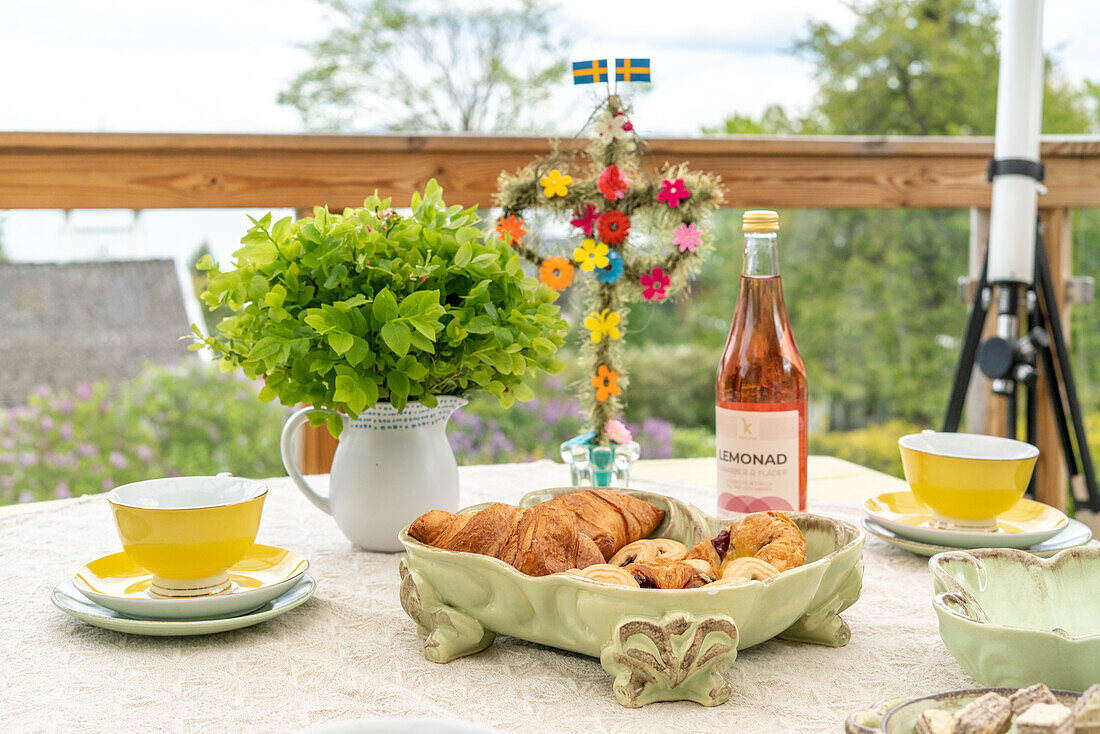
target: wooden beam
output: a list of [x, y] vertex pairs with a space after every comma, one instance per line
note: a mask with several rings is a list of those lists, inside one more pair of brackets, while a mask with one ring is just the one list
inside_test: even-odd
[[[1067, 501], [1068, 475], [1062, 453], [1057, 422], [1047, 392], [1048, 388], [1045, 374], [1041, 368], [1037, 391], [1039, 401], [1037, 421], [1037, 444], [1040, 450], [1040, 456], [1036, 466], [1036, 499], [1064, 511]], [[1062, 328], [1068, 340], [1070, 332], [1070, 310], [1066, 298], [1066, 281], [1072, 274], [1072, 212], [1067, 209], [1041, 209], [1040, 219], [1044, 229], [1044, 239], [1057, 301], [1061, 316]]]
[[[546, 139], [526, 137], [301, 135], [192, 135], [61, 133], [0, 133], [0, 209], [153, 208], [308, 208], [322, 203], [334, 208], [356, 205], [376, 189], [402, 205], [432, 177], [439, 179], [451, 201], [490, 207], [500, 172], [519, 169], [551, 149]], [[723, 177], [729, 207], [823, 208], [988, 207], [990, 188], [985, 177], [986, 162], [994, 149], [991, 138], [831, 137], [736, 136], [699, 139], [651, 139], [645, 151], [653, 166], [684, 161]], [[1080, 136], [1044, 137], [1043, 151], [1049, 192], [1041, 199], [1044, 207], [1100, 207], [1100, 138]], [[585, 141], [565, 141], [563, 148], [577, 147]]]

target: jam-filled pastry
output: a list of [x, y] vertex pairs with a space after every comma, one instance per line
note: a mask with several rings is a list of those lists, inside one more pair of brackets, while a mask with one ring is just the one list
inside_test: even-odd
[[779, 512], [770, 511], [749, 514], [740, 520], [732, 532], [732, 547], [738, 557], [752, 556], [770, 563], [780, 572], [804, 565], [806, 558], [806, 542], [801, 530], [788, 516]]
[[597, 564], [581, 569], [569, 569], [566, 573], [605, 583], [637, 588], [639, 584], [634, 575], [620, 566], [608, 564]]
[[729, 550], [731, 537], [729, 528], [723, 528], [715, 537], [702, 541], [696, 545], [688, 552], [686, 559], [696, 559], [704, 561], [711, 567], [711, 574], [717, 576], [720, 568]]
[[754, 557], [743, 557], [741, 558], [727, 558], [720, 568], [718, 578], [725, 580], [728, 579], [757, 580], [761, 581], [779, 574], [778, 569], [770, 563]]
[[601, 563], [605, 559], [591, 538], [577, 530], [571, 516], [546, 502], [532, 508], [520, 508], [499, 503], [494, 503], [478, 511], [458, 514], [435, 509], [417, 518], [409, 527], [409, 534], [416, 540], [441, 549], [482, 554], [497, 558], [527, 575], [542, 576]]
[[688, 550], [685, 545], [675, 540], [664, 538], [644, 539], [633, 542], [625, 546], [612, 556], [608, 563], [621, 567], [636, 562], [645, 562], [663, 558], [670, 560], [682, 560], [688, 555]]
[[539, 505], [558, 508], [568, 515], [579, 532], [592, 538], [606, 561], [627, 544], [648, 537], [664, 519], [665, 511], [646, 501], [623, 493], [605, 489], [589, 489], [561, 495]]
[[626, 571], [633, 574], [641, 588], [674, 589], [687, 589], [698, 588], [714, 581], [714, 577], [683, 561], [676, 561], [658, 558], [652, 561], [632, 563], [625, 567]]

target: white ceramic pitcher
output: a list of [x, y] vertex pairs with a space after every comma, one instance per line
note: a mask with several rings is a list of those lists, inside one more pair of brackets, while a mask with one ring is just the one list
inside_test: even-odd
[[411, 401], [400, 414], [390, 403], [379, 403], [353, 420], [342, 414], [344, 425], [333, 461], [327, 497], [316, 492], [301, 474], [296, 462], [293, 440], [299, 426], [306, 422], [313, 408], [303, 408], [288, 418], [281, 435], [281, 454], [287, 472], [310, 501], [333, 518], [346, 537], [364, 550], [390, 552], [403, 550], [397, 538], [400, 529], [430, 509], [458, 510], [459, 486], [456, 460], [445, 433], [446, 423], [453, 412], [467, 403], [466, 399], [440, 395], [434, 409]]

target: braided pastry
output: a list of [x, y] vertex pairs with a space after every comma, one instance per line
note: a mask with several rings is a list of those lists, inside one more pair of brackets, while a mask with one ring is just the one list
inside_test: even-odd
[[770, 563], [754, 557], [743, 557], [741, 558], [730, 558], [723, 563], [719, 573], [719, 578], [723, 580], [739, 579], [744, 580], [763, 580], [779, 574], [778, 569]]
[[599, 582], [637, 588], [639, 584], [633, 574], [618, 566], [607, 564], [595, 564], [582, 569], [569, 569], [566, 573]]
[[688, 551], [685, 545], [677, 541], [665, 538], [644, 539], [633, 542], [625, 546], [612, 556], [608, 562], [613, 565], [620, 566], [626, 566], [631, 563], [644, 563], [661, 558], [674, 561], [684, 559], [687, 555]]

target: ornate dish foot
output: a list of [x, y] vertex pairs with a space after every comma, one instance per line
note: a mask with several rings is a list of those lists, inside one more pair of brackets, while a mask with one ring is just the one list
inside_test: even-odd
[[444, 604], [432, 586], [417, 572], [408, 569], [405, 559], [401, 559], [399, 567], [401, 578], [400, 598], [403, 609], [417, 624], [418, 634], [424, 641], [424, 654], [426, 659], [439, 663], [445, 663], [455, 659], [482, 651], [494, 641], [495, 633], [484, 629], [477, 620]]
[[780, 639], [837, 647], [844, 646], [850, 641], [851, 633], [848, 624], [839, 616], [840, 612], [851, 606], [858, 599], [862, 587], [863, 563], [860, 559], [849, 571], [821, 603], [815, 605], [789, 628], [779, 635]]
[[730, 696], [730, 685], [721, 674], [733, 664], [737, 653], [738, 631], [734, 621], [726, 615], [711, 615], [700, 617], [681, 612], [673, 612], [659, 619], [634, 616], [621, 619], [614, 628], [611, 641], [602, 650], [600, 658], [603, 668], [614, 677], [614, 692], [619, 704], [628, 707], [640, 707], [656, 701], [689, 700], [708, 706], [723, 704]]

